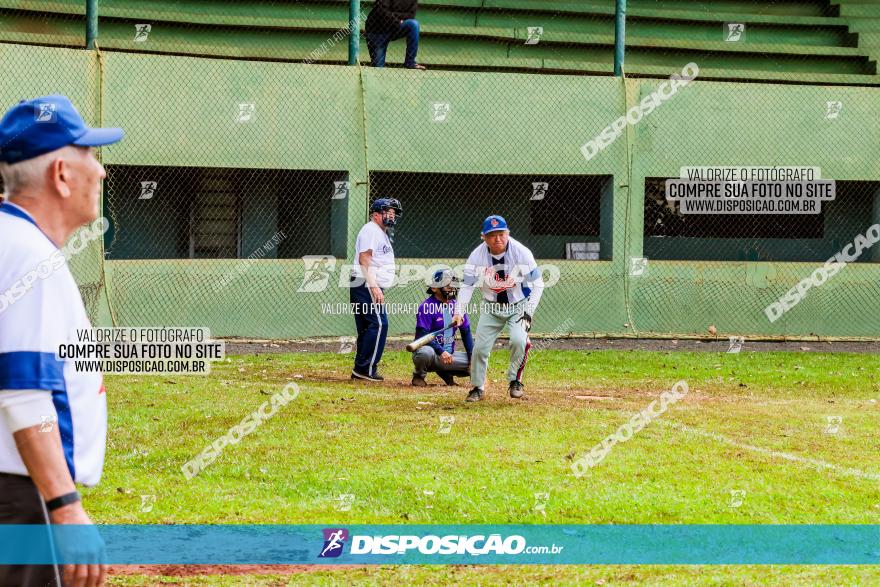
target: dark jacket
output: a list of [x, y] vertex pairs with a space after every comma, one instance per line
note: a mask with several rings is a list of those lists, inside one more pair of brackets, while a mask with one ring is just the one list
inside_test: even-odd
[[380, 33], [390, 33], [396, 31], [400, 21], [415, 18], [418, 2], [417, 0], [376, 0], [376, 1], [366, 20], [365, 27], [365, 32]]

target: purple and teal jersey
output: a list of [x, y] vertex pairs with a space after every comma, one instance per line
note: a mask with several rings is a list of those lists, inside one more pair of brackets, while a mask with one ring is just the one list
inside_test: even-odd
[[[451, 324], [455, 309], [456, 299], [449, 302], [442, 302], [432, 295], [422, 302], [417, 310], [416, 328], [431, 332], [447, 327]], [[455, 334], [459, 327], [452, 327], [436, 336], [435, 341], [441, 346], [443, 350], [452, 354], [455, 349]], [[462, 328], [470, 329], [469, 317], [464, 313]]]

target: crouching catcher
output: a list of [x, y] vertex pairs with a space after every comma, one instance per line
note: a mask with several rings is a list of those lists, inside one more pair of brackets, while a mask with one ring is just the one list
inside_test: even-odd
[[[431, 285], [426, 292], [432, 295], [420, 304], [417, 314], [415, 337], [416, 339], [438, 330], [443, 329], [431, 342], [412, 353], [414, 368], [412, 386], [426, 386], [427, 373], [434, 372], [448, 385], [455, 385], [454, 376], [467, 377], [470, 373], [470, 360], [473, 349], [473, 340], [467, 314], [462, 312], [459, 325], [452, 323], [457, 309], [456, 297], [460, 284], [450, 269], [435, 272]], [[465, 351], [455, 351], [455, 331], [459, 330]]]

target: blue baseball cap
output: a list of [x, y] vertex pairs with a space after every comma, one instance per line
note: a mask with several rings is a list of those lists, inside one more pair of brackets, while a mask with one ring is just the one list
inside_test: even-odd
[[8, 110], [0, 121], [0, 161], [11, 164], [30, 159], [69, 145], [89, 147], [105, 145], [117, 142], [125, 136], [121, 128], [89, 128], [68, 97], [61, 95], [49, 95], [27, 100], [23, 100]]
[[505, 230], [509, 230], [506, 220], [501, 215], [492, 215], [483, 220], [481, 234], [485, 235], [491, 232]]

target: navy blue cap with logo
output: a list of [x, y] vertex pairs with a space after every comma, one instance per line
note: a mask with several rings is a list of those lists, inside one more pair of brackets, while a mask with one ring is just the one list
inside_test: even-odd
[[90, 128], [71, 102], [66, 96], [56, 94], [23, 100], [9, 109], [0, 120], [0, 161], [10, 164], [21, 162], [70, 145], [93, 147], [111, 144], [123, 139], [124, 133], [121, 128]]

